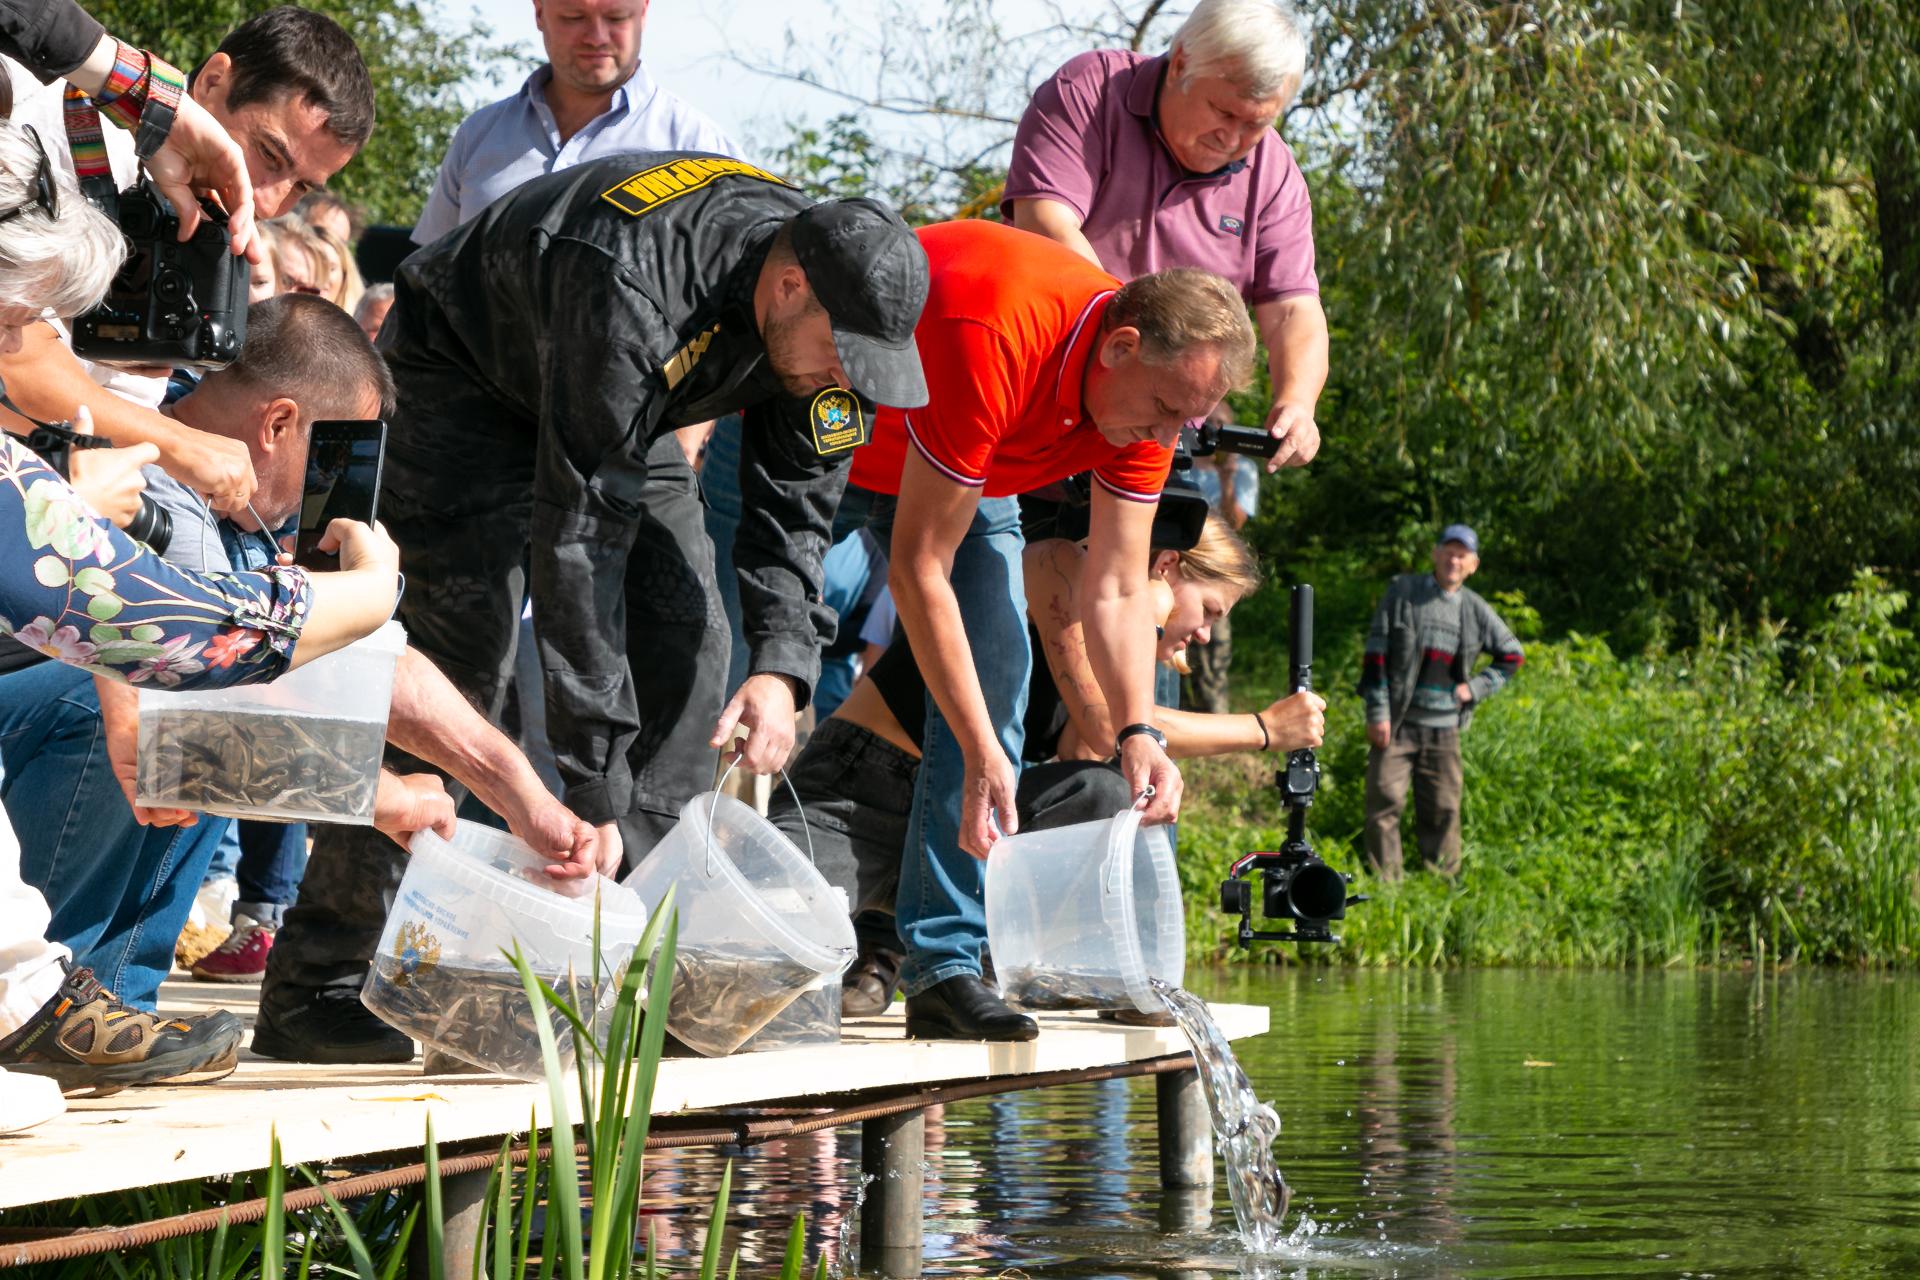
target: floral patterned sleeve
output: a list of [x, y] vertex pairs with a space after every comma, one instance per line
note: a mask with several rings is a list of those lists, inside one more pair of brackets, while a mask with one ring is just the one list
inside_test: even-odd
[[81, 497], [48, 465], [13, 438], [0, 435], [0, 632], [64, 662], [129, 682], [188, 689], [270, 681], [285, 671], [310, 607], [311, 585], [303, 569], [275, 566], [254, 573], [200, 574], [180, 570], [95, 515]]

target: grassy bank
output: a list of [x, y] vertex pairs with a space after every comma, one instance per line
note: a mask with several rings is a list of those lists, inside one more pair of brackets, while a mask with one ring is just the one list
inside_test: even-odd
[[[1538, 638], [1539, 620], [1515, 597], [1494, 602], [1528, 642], [1528, 663], [1512, 685], [1477, 714], [1465, 739], [1465, 870], [1456, 883], [1423, 873], [1391, 887], [1358, 877], [1373, 900], [1353, 910], [1338, 948], [1259, 947], [1256, 961], [1324, 960], [1375, 965], [1684, 964], [1772, 960], [1910, 966], [1920, 963], [1920, 752], [1916, 752], [1911, 637], [1899, 625], [1908, 601], [1865, 574], [1809, 632], [1712, 630], [1691, 652], [1619, 655], [1592, 637]], [[1283, 822], [1267, 761], [1233, 758], [1191, 764], [1180, 841], [1193, 958], [1250, 958], [1228, 947], [1229, 921], [1217, 913], [1217, 885], [1230, 859], [1253, 848], [1277, 848]], [[1315, 683], [1330, 699], [1322, 788], [1309, 825], [1317, 852], [1342, 870], [1359, 871], [1366, 747], [1359, 702], [1352, 692], [1369, 599], [1377, 584], [1324, 572]], [[1284, 596], [1271, 586], [1236, 615], [1235, 707], [1262, 706], [1285, 684]]]

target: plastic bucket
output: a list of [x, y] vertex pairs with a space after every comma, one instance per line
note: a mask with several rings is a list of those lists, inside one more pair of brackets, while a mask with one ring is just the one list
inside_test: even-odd
[[1165, 1009], [1148, 981], [1156, 977], [1178, 987], [1184, 978], [1184, 920], [1178, 876], [1168, 827], [1142, 827], [1138, 811], [1129, 809], [1110, 820], [1021, 834], [997, 840], [990, 853], [984, 884], [989, 944], [1002, 998], [1029, 1010], [1134, 1008], [1152, 1014]]
[[[416, 834], [410, 846], [411, 856], [360, 998], [370, 1010], [414, 1039], [497, 1073], [534, 1081], [545, 1077], [537, 1024], [517, 971], [505, 956], [517, 942], [532, 972], [547, 981], [587, 1022], [613, 998], [647, 924], [648, 908], [635, 892], [600, 876], [579, 880], [555, 880], [544, 872], [547, 862], [510, 834], [462, 820], [451, 843], [427, 829]], [[564, 1063], [573, 1061], [575, 1047], [570, 1026], [559, 1012], [548, 1010]], [[596, 903], [599, 911], [600, 949], [597, 984], [593, 943]]]
[[855, 940], [843, 901], [795, 845], [750, 807], [723, 793], [706, 791], [683, 806], [679, 822], [622, 883], [650, 902], [658, 902], [674, 887], [678, 922], [674, 983], [667, 1028], [687, 1046], [708, 1057], [732, 1054], [824, 976], [835, 981], [853, 960]]
[[239, 817], [370, 825], [397, 661], [406, 644], [404, 628], [392, 620], [371, 635], [268, 683], [204, 692], [173, 692], [144, 685], [140, 691], [136, 796], [138, 804]]
[[[770, 1052], [798, 1048], [837, 1045], [840, 1041], [842, 1018], [842, 971], [823, 973], [762, 1028], [739, 1047], [738, 1053]], [[848, 914], [847, 893], [835, 887], [830, 890], [839, 909]]]

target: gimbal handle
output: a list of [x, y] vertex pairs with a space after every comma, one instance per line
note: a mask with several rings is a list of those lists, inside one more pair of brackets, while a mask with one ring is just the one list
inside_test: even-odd
[[1313, 587], [1308, 584], [1298, 584], [1290, 587], [1290, 618], [1289, 635], [1291, 680], [1294, 693], [1311, 690], [1311, 668], [1313, 652]]

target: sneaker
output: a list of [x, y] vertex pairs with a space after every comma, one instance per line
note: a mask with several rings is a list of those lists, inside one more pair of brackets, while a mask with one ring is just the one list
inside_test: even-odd
[[264, 974], [275, 935], [274, 927], [254, 920], [243, 912], [235, 918], [232, 931], [218, 947], [191, 967], [193, 977], [200, 980], [231, 982], [259, 981]]
[[277, 983], [264, 989], [250, 1047], [256, 1054], [285, 1061], [330, 1064], [395, 1064], [412, 1062], [415, 1052], [412, 1039], [384, 1022], [361, 1003], [359, 988], [341, 986], [306, 988]]
[[65, 1101], [56, 1082], [41, 1076], [0, 1071], [0, 1134], [20, 1132], [58, 1116], [66, 1110]]
[[98, 982], [89, 968], [72, 968], [58, 992], [16, 1032], [0, 1041], [0, 1069], [49, 1077], [67, 1094], [88, 1090], [99, 1097], [133, 1085], [204, 1082], [232, 1071], [244, 1027], [234, 1015], [225, 1011], [168, 1018], [124, 1005]]

